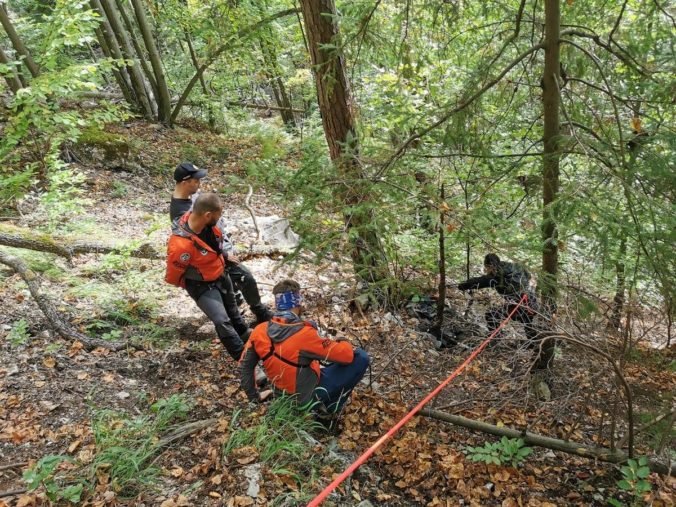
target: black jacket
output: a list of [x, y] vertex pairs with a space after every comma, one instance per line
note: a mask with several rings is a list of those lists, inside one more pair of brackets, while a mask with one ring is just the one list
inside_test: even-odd
[[467, 290], [489, 288], [493, 288], [506, 299], [513, 300], [519, 300], [524, 293], [531, 297], [532, 293], [529, 287], [530, 275], [526, 269], [516, 264], [505, 262], [501, 262], [495, 275], [487, 275], [471, 278], [459, 284], [458, 289], [463, 291]]

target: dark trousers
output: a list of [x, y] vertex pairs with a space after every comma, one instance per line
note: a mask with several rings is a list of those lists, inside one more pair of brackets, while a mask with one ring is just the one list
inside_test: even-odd
[[330, 413], [339, 413], [354, 388], [360, 381], [363, 377], [371, 359], [363, 349], [357, 348], [354, 351], [354, 359], [350, 364], [344, 365], [333, 363], [321, 370], [320, 380], [318, 385], [314, 392], [317, 399], [319, 399]]
[[[529, 307], [520, 306], [513, 315], [511, 319], [524, 324], [524, 330], [530, 345], [534, 345], [539, 333], [533, 322], [533, 318], [535, 314]], [[485, 317], [488, 327], [490, 333], [499, 327], [501, 322], [506, 319], [516, 306], [516, 303], [506, 303], [501, 306], [491, 308], [486, 312]]]
[[246, 340], [250, 331], [240, 314], [236, 302], [232, 282], [228, 276], [224, 275], [215, 282], [208, 283], [200, 282], [187, 285], [188, 292], [200, 308], [214, 324], [218, 336], [228, 352], [235, 360], [239, 361], [243, 348], [242, 336]]
[[248, 268], [241, 264], [229, 263], [226, 269], [233, 283], [235, 290], [239, 290], [253, 313], [256, 317], [259, 323], [271, 320], [272, 314], [268, 308], [261, 303], [261, 298], [255, 278]]

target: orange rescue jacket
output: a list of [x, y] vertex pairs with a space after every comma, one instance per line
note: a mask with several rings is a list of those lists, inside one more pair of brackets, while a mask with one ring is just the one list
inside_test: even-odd
[[262, 361], [266, 375], [275, 388], [290, 394], [298, 394], [300, 404], [309, 401], [320, 377], [320, 360], [345, 364], [351, 363], [354, 358], [353, 348], [349, 342], [340, 342], [320, 337], [313, 323], [302, 320], [290, 312], [274, 315], [270, 322], [262, 323], [255, 328], [245, 346], [241, 361], [242, 365], [242, 387], [250, 399], [257, 399], [257, 392], [253, 380], [253, 371], [258, 361]]
[[[224, 272], [225, 261], [220, 250], [215, 251], [186, 226], [191, 212], [187, 212], [172, 224], [172, 234], [168, 240], [167, 253], [167, 261], [165, 281], [176, 286], [185, 287], [185, 280], [205, 281], [209, 282], [217, 280]], [[222, 233], [218, 227], [214, 226], [213, 231], [219, 244], [222, 242]]]

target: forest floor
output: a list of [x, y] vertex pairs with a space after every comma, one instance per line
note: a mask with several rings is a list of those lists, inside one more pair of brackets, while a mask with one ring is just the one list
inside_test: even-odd
[[[195, 505], [300, 505], [306, 503], [456, 368], [481, 340], [477, 336], [459, 346], [438, 351], [428, 337], [418, 331], [419, 320], [405, 308], [351, 313], [347, 305], [356, 297], [348, 262], [325, 260], [315, 264], [310, 253], [287, 265], [278, 257], [253, 258], [245, 262], [259, 281], [265, 303], [271, 304], [271, 285], [291, 275], [303, 285], [308, 315], [330, 334], [342, 335], [369, 351], [373, 365], [345, 411], [342, 431], [338, 436], [315, 431], [283, 465], [251, 442], [238, 447], [233, 436], [263, 423], [268, 406], [251, 407], [241, 393], [235, 364], [227, 355], [194, 303], [182, 292], [163, 283], [164, 262], [130, 258], [123, 255], [80, 255], [71, 265], [46, 253], [17, 251], [42, 276], [43, 287], [72, 324], [90, 335], [114, 340], [131, 339], [141, 347], [116, 353], [103, 349], [87, 351], [80, 345], [53, 336], [20, 278], [7, 270], [0, 271], [0, 494], [26, 488], [21, 474], [46, 455], [69, 455], [73, 460], [59, 464], [58, 488], [85, 478], [90, 486], [84, 505], [160, 505], [164, 507]], [[650, 474], [651, 491], [636, 500], [617, 487], [622, 475], [618, 466], [536, 447], [519, 466], [487, 464], [470, 460], [466, 450], [498, 439], [418, 415], [405, 426], [325, 502], [329, 505], [454, 505], [499, 506], [606, 505], [612, 497], [624, 504], [674, 505], [676, 479]], [[590, 445], [608, 446], [613, 413], [624, 411], [610, 366], [585, 350], [561, 343], [549, 380], [552, 398], [542, 401], [534, 391], [528, 370], [534, 352], [520, 345], [520, 326], [511, 323], [497, 345], [487, 349], [433, 401], [434, 408], [495, 424]], [[127, 172], [116, 166], [114, 153], [88, 162], [78, 153], [86, 179], [85, 211], [67, 213], [55, 231], [70, 237], [149, 241], [161, 252], [168, 235], [168, 204], [172, 186], [170, 169], [182, 158], [198, 153], [210, 171], [207, 187], [226, 188], [261, 151], [256, 139], [232, 140], [203, 131], [181, 129], [165, 131], [139, 123], [114, 129], [117, 134], [138, 140], [136, 164], [146, 171]], [[676, 389], [675, 350], [650, 351], [639, 345], [623, 367], [635, 397], [635, 411], [645, 422], [670, 409]], [[255, 237], [250, 217], [243, 205], [244, 186], [227, 198], [224, 213], [235, 226], [234, 238], [245, 246]], [[481, 295], [470, 309], [463, 294], [450, 289], [449, 306], [479, 323], [493, 296]], [[22, 202], [16, 226], [41, 228], [47, 219], [45, 210], [30, 197]], [[45, 488], [0, 498], [0, 506], [47, 504]], [[284, 215], [272, 195], [257, 189], [252, 204], [259, 216]], [[668, 428], [660, 433], [648, 429], [637, 436], [637, 456], [650, 454]], [[128, 459], [139, 447], [155, 445], [178, 427], [187, 432], [135, 461]], [[160, 413], [176, 408], [177, 394], [192, 405], [182, 420], [158, 421]], [[123, 451], [118, 458], [101, 458], [102, 442], [116, 441]], [[115, 465], [122, 462], [132, 471], [123, 485]], [[188, 422], [206, 421], [204, 428], [189, 433]], [[603, 336], [603, 342], [617, 347], [621, 337]], [[615, 430], [621, 437], [627, 429], [617, 421]], [[148, 464], [156, 469], [144, 476]]]

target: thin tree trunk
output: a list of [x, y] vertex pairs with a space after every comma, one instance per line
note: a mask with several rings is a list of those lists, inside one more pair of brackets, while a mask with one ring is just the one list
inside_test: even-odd
[[207, 60], [198, 69], [187, 85], [177, 102], [171, 114], [170, 123], [174, 123], [181, 109], [186, 102], [195, 84], [202, 76], [205, 70], [217, 60], [223, 52], [230, 48], [230, 44], [236, 40], [241, 41], [262, 26], [277, 19], [297, 12], [297, 9], [286, 9], [265, 18], [251, 25], [245, 27], [241, 29], [215, 50]]
[[443, 325], [444, 314], [446, 295], [446, 274], [445, 251], [445, 216], [444, 212], [445, 190], [444, 184], [442, 182], [440, 193], [439, 224], [439, 259], [438, 263], [439, 267], [439, 291], [437, 305], [437, 316], [436, 329], [438, 329], [438, 336], [440, 340], [444, 336], [442, 331]]
[[0, 2], [0, 22], [8, 36], [13, 47], [19, 56], [23, 57], [23, 61], [26, 66], [34, 78], [39, 75], [39, 69], [28, 50], [25, 46], [12, 24], [5, 4]]
[[[594, 447], [535, 434], [525, 431], [502, 427], [479, 421], [430, 409], [425, 409], [420, 412], [422, 415], [484, 433], [511, 438], [521, 438], [526, 445], [538, 446], [571, 454], [612, 463], [625, 463], [630, 456], [621, 451], [604, 448]], [[667, 464], [654, 460], [649, 460], [649, 466], [652, 471], [666, 475], [676, 475], [676, 464]]]
[[146, 16], [144, 7], [140, 0], [131, 0], [139, 27], [146, 46], [151, 64], [156, 80], [158, 109], [160, 121], [168, 124], [171, 116], [171, 105], [168, 87], [160, 55], [153, 36], [151, 32], [150, 25]]
[[127, 67], [133, 89], [142, 109], [144, 116], [148, 119], [153, 120], [153, 112], [142, 75], [136, 60], [126, 31], [122, 25], [115, 7], [111, 0], [94, 0], [101, 8], [100, 13], [106, 17], [119, 46], [121, 53], [126, 60], [132, 62]]
[[610, 328], [617, 330], [621, 324], [621, 316], [623, 311], [625, 299], [626, 276], [625, 275], [625, 263], [627, 248], [627, 239], [626, 234], [623, 230], [619, 252], [619, 257], [615, 264], [616, 274], [616, 292], [614, 297], [611, 315], [608, 323]]
[[146, 52], [139, 42], [135, 34], [134, 25], [125, 8], [122, 0], [116, 0], [117, 7], [120, 13], [122, 20], [127, 31], [131, 42], [138, 57], [139, 62], [143, 71], [143, 74], [151, 88], [156, 101], [159, 105], [157, 84], [153, 73], [148, 65], [146, 58]]
[[[195, 70], [199, 71], [200, 65], [192, 43], [191, 37], [187, 29], [184, 31], [185, 37], [189, 52], [189, 54]], [[204, 79], [203, 72], [199, 77], [200, 84], [204, 94], [207, 96], [211, 95]]]
[[[93, 10], [97, 11], [101, 17], [101, 25], [96, 29], [97, 36], [103, 52], [105, 56], [121, 61], [124, 59], [114, 35], [111, 27], [107, 20], [100, 4], [98, 0], [90, 0], [90, 4]], [[138, 111], [143, 110], [131, 85], [131, 82], [126, 67], [113, 69], [113, 73], [124, 96], [127, 101], [132, 108]]]
[[359, 162], [359, 143], [355, 127], [354, 108], [344, 68], [343, 57], [336, 48], [338, 36], [337, 14], [333, 0], [301, 0], [300, 4], [305, 23], [323, 126], [329, 149], [331, 159], [336, 165], [344, 183], [335, 190], [336, 198], [351, 210], [343, 214], [346, 230], [355, 230], [351, 254], [357, 276], [368, 282], [377, 282], [389, 277], [387, 259], [379, 238], [375, 213], [369, 205], [367, 191], [361, 188], [366, 179]]
[[[262, 36], [259, 40], [264, 61], [266, 68], [266, 74], [271, 84], [283, 123], [290, 128], [295, 128], [296, 124], [294, 116], [291, 110], [292, 106], [281, 76], [281, 69], [278, 61], [274, 43]], [[268, 28], [268, 35], [272, 38], [275, 34], [272, 28]]]
[[[15, 94], [20, 89], [23, 87], [18, 75], [12, 67], [11, 72], [5, 75], [4, 77], [10, 90]], [[0, 47], [0, 63], [11, 67], [10, 61], [5, 52]]]
[[[543, 189], [543, 218], [542, 227], [543, 253], [542, 257], [543, 277], [540, 286], [544, 313], [549, 317], [555, 312], [558, 289], [557, 284], [558, 258], [558, 235], [554, 207], [559, 191], [559, 167], [560, 157], [558, 145], [560, 100], [558, 83], [560, 68], [559, 58], [560, 14], [560, 0], [545, 0], [545, 54], [544, 73], [542, 81], [543, 93], [544, 124]], [[540, 357], [536, 359], [536, 364], [545, 364], [550, 368], [553, 361], [542, 355], [553, 356], [554, 342], [546, 337], [540, 348]]]

